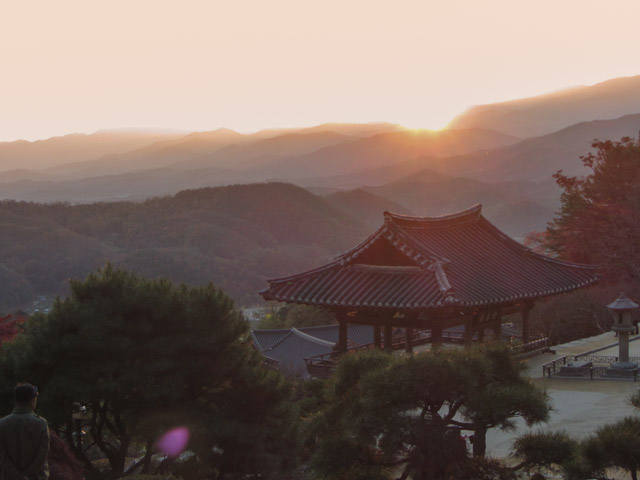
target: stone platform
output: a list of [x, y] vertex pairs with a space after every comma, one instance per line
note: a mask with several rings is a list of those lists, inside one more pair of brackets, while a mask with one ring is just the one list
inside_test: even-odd
[[[543, 354], [525, 361], [528, 375], [534, 383], [546, 390], [551, 400], [553, 409], [548, 423], [535, 426], [531, 430], [564, 430], [578, 438], [583, 438], [605, 424], [614, 422], [623, 417], [638, 412], [629, 404], [628, 397], [640, 388], [640, 383], [627, 380], [603, 379], [585, 380], [577, 378], [564, 378], [559, 375], [550, 378], [542, 377], [542, 365], [557, 358], [597, 350], [599, 355], [618, 356], [617, 338], [612, 331], [596, 336], [553, 347], [555, 354]], [[523, 421], [518, 421], [516, 432], [505, 432], [495, 429], [490, 430], [487, 435], [487, 453], [492, 456], [505, 457], [509, 455], [513, 438], [529, 431]], [[640, 356], [640, 340], [629, 342], [629, 356]]]

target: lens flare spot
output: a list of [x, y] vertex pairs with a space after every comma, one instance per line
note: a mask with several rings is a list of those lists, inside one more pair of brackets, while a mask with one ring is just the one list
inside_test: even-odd
[[178, 457], [185, 449], [189, 440], [190, 434], [189, 429], [185, 427], [177, 427], [165, 433], [157, 442], [157, 448], [166, 455], [172, 458]]

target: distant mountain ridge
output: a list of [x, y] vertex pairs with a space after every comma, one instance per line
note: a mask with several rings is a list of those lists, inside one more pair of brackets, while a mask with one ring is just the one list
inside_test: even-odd
[[92, 134], [73, 134], [30, 142], [22, 140], [10, 142], [0, 142], [0, 171], [18, 169], [42, 169], [72, 162], [96, 159], [108, 154], [123, 153], [158, 141], [179, 138], [185, 133], [148, 131], [106, 130], [96, 132]]
[[351, 173], [366, 168], [370, 169], [388, 166], [423, 156], [444, 157], [457, 154], [469, 153], [477, 150], [491, 148], [514, 143], [519, 140], [514, 137], [486, 129], [474, 128], [475, 129], [434, 131], [426, 130], [411, 130], [383, 133], [348, 143], [324, 148], [300, 157], [284, 158], [263, 167], [256, 165], [257, 169], [269, 170], [275, 175], [287, 174], [292, 179], [292, 171], [298, 176], [327, 176], [327, 171], [334, 175]]
[[[73, 134], [30, 142], [22, 140], [11, 142], [0, 142], [0, 172], [19, 169], [40, 169], [53, 168], [49, 173], [64, 172], [74, 172], [77, 168], [87, 176], [98, 174], [110, 174], [141, 169], [162, 167], [198, 155], [202, 155], [230, 145], [256, 142], [288, 134], [330, 132], [354, 138], [360, 138], [383, 132], [390, 132], [402, 128], [397, 125], [388, 123], [354, 124], [328, 123], [312, 127], [273, 129], [262, 130], [251, 134], [242, 134], [226, 128], [221, 128], [212, 131], [187, 133], [126, 130], [109, 130], [99, 131], [92, 134]], [[106, 169], [90, 171], [89, 167], [92, 161], [108, 165]], [[171, 150], [178, 156], [172, 158]], [[143, 162], [139, 165], [135, 165], [139, 161]]]
[[577, 87], [534, 97], [472, 107], [454, 118], [446, 128], [468, 128], [479, 127], [491, 129], [524, 138], [544, 135], [584, 121], [613, 119], [640, 112], [640, 75], [612, 79], [590, 86]]
[[579, 157], [592, 151], [591, 144], [594, 139], [605, 140], [618, 140], [625, 135], [636, 139], [640, 132], [640, 113], [611, 120], [598, 120], [579, 123], [550, 134], [524, 140], [515, 144], [497, 148], [454, 157], [435, 162], [433, 169], [451, 175], [462, 176], [496, 182], [523, 180], [538, 182], [552, 181], [551, 177], [556, 171], [562, 169], [566, 174], [579, 175], [586, 172]]
[[[440, 155], [446, 152], [468, 153], [478, 149], [495, 147], [517, 141], [513, 137], [481, 129], [454, 131], [401, 131], [377, 134], [366, 138], [356, 138], [329, 131], [297, 132], [257, 141], [223, 147], [205, 156], [198, 156], [167, 165], [164, 158], [160, 157], [161, 167], [128, 171], [121, 173], [91, 175], [77, 178], [78, 168], [86, 169], [88, 164], [72, 165], [76, 169], [70, 178], [17, 180], [13, 174], [7, 182], [0, 173], [0, 198], [42, 201], [68, 201], [74, 203], [128, 199], [139, 200], [154, 196], [171, 194], [182, 189], [270, 181], [294, 181], [298, 178], [332, 176], [354, 172], [366, 167], [371, 168], [376, 165], [391, 166], [406, 159], [421, 155]], [[148, 147], [128, 155], [131, 162], [140, 151], [146, 151]]]

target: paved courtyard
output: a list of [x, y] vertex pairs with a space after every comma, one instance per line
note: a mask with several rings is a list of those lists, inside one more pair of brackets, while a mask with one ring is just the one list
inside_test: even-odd
[[[534, 426], [532, 430], [548, 429], [553, 430], [564, 430], [578, 438], [586, 436], [600, 426], [636, 412], [629, 402], [628, 397], [640, 387], [640, 381], [601, 379], [591, 380], [553, 377], [547, 378], [542, 376], [542, 365], [559, 357], [582, 353], [609, 346], [597, 354], [616, 356], [618, 352], [617, 339], [612, 331], [600, 335], [553, 347], [556, 353], [537, 356], [527, 361], [528, 373], [535, 383], [547, 391], [551, 399], [553, 409], [548, 423]], [[488, 454], [498, 457], [505, 457], [509, 455], [513, 438], [529, 430], [524, 423], [520, 421], [517, 432], [504, 432], [494, 429], [488, 432], [487, 439]], [[629, 356], [640, 356], [640, 337], [633, 336], [629, 345]]]

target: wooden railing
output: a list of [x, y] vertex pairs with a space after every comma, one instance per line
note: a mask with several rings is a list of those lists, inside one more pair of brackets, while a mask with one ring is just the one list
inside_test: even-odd
[[[324, 378], [330, 375], [337, 365], [337, 360], [340, 355], [370, 350], [376, 347], [372, 342], [371, 344], [358, 345], [350, 347], [343, 353], [336, 351], [305, 358], [304, 359], [307, 366], [307, 370], [311, 376], [316, 377]], [[413, 335], [413, 339], [412, 343], [414, 346], [429, 343], [430, 339], [430, 332], [420, 331], [415, 331]], [[406, 348], [406, 339], [394, 339], [391, 345], [391, 350], [398, 350]], [[384, 348], [384, 340], [381, 338], [381, 348]]]
[[[563, 377], [577, 377], [584, 378], [588, 377], [592, 380], [595, 378], [623, 378], [637, 380], [640, 369], [616, 370], [610, 368], [612, 364], [618, 362], [619, 358], [616, 356], [593, 355], [587, 353], [583, 354], [564, 356], [546, 363], [542, 365], [542, 373], [544, 377], [550, 378], [555, 375], [559, 375], [561, 371]], [[578, 368], [574, 372], [561, 368], [569, 366], [574, 362], [590, 362], [593, 366]], [[632, 363], [640, 364], [640, 357], [629, 357], [629, 362]]]
[[545, 352], [549, 351], [550, 343], [548, 337], [544, 337], [525, 343], [521, 343], [510, 346], [514, 354], [515, 358], [522, 359], [541, 354]]
[[[333, 351], [328, 353], [305, 358], [308, 373], [313, 377], [324, 378], [328, 377], [336, 369], [338, 359], [341, 353], [337, 351]], [[516, 344], [511, 347], [515, 357], [521, 359], [538, 354], [548, 350], [549, 346], [549, 339], [545, 337], [524, 344], [520, 343]], [[464, 332], [450, 331], [446, 330], [442, 332], [441, 341], [444, 343], [465, 344]], [[415, 346], [425, 344], [431, 342], [431, 331], [415, 331], [412, 343]], [[351, 353], [373, 349], [375, 344], [366, 344], [348, 348], [345, 353]], [[406, 342], [404, 338], [394, 340], [391, 346], [392, 350], [399, 350], [406, 348]], [[384, 348], [384, 341], [381, 341], [381, 348]]]

